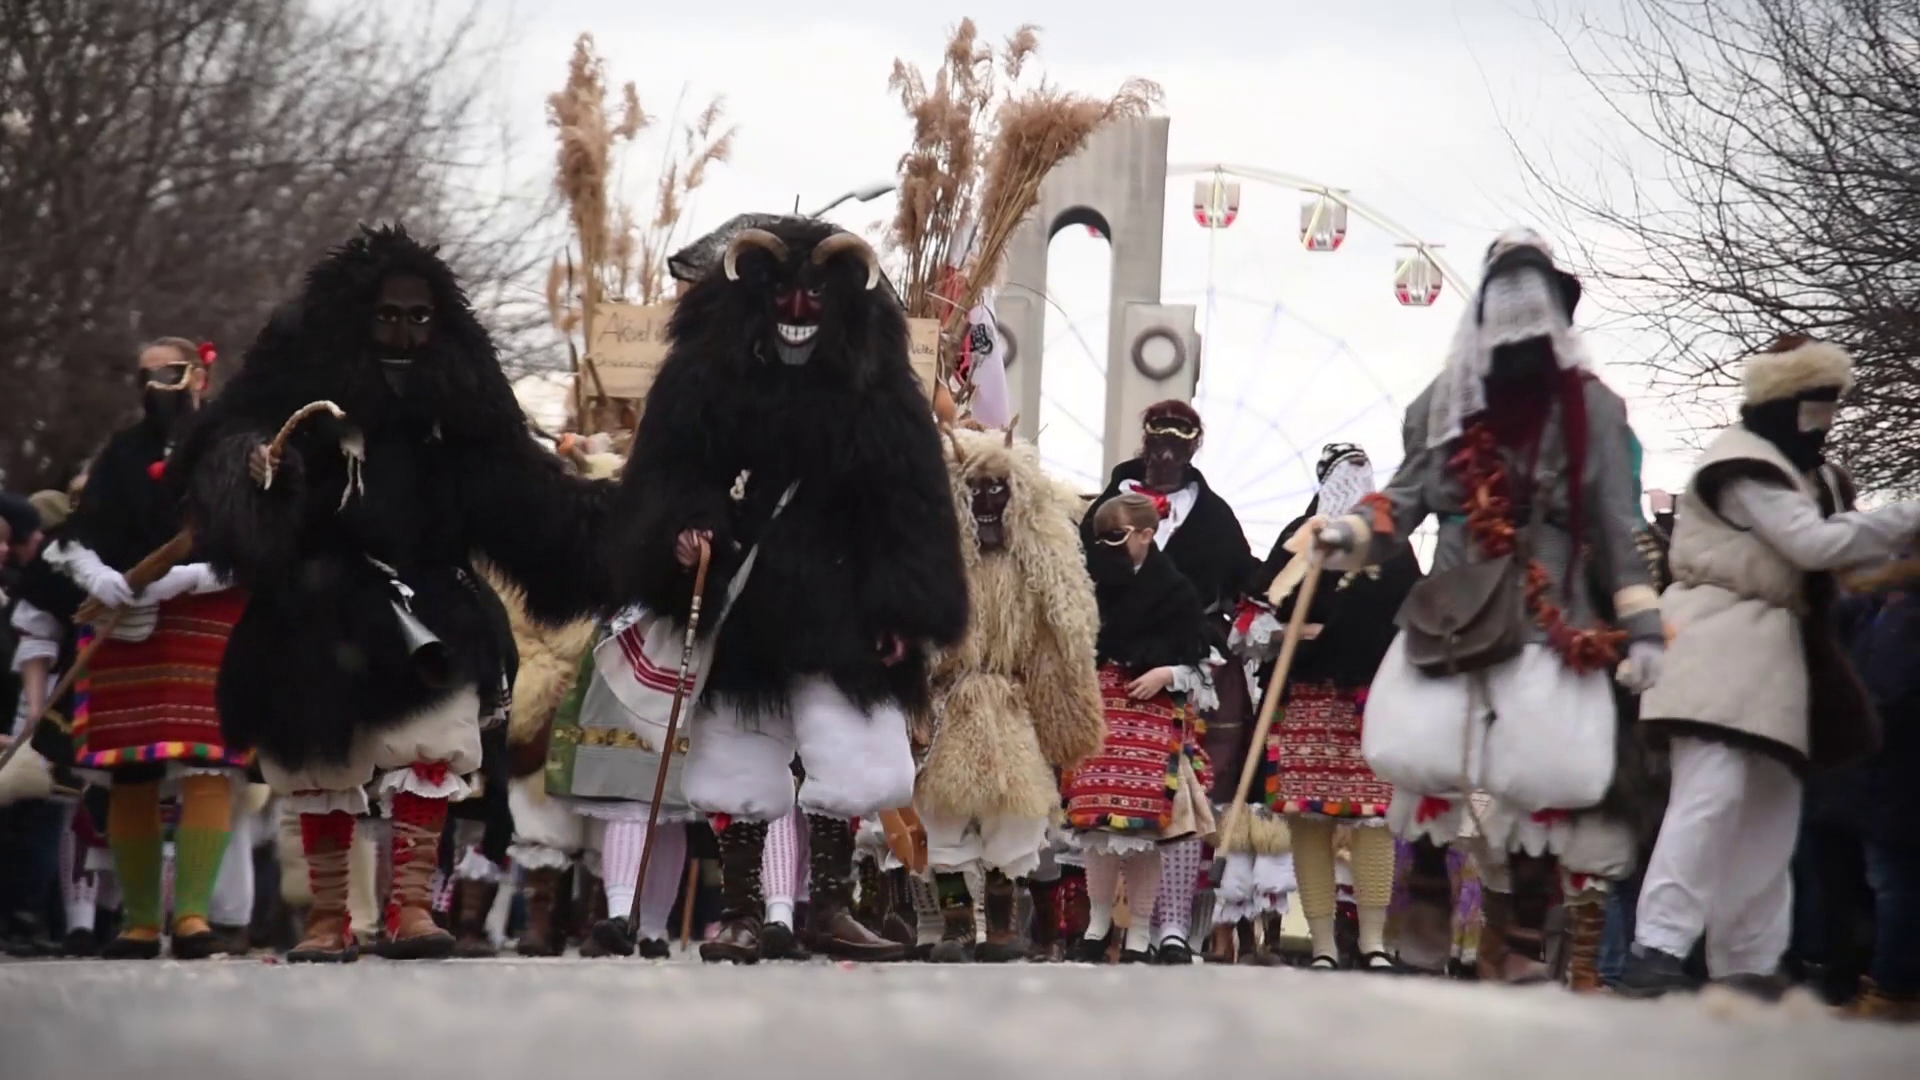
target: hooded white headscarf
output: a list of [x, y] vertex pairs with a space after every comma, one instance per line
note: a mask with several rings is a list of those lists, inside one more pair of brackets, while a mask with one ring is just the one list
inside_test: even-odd
[[[1434, 449], [1459, 438], [1464, 432], [1466, 418], [1486, 409], [1485, 383], [1496, 347], [1542, 337], [1550, 338], [1558, 365], [1563, 369], [1587, 368], [1590, 361], [1578, 330], [1573, 326], [1555, 277], [1535, 267], [1523, 267], [1483, 282], [1462, 316], [1429, 408], [1427, 446]], [[1553, 259], [1552, 245], [1531, 229], [1515, 228], [1501, 234], [1487, 250], [1482, 272], [1499, 256], [1520, 246], [1531, 247]]]

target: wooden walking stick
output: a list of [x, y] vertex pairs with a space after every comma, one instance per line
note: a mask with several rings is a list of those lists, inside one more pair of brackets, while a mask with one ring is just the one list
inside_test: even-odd
[[[90, 597], [79, 606], [72, 620], [75, 625], [92, 624], [95, 634], [50, 692], [39, 715], [33, 718], [15, 742], [0, 753], [0, 769], [32, 738], [40, 722], [53, 711], [61, 696], [69, 690], [127, 613], [127, 608], [108, 608]], [[190, 524], [122, 575], [136, 594], [162, 577], [192, 552], [193, 534]], [[326, 411], [336, 418], [344, 418], [345, 412], [331, 401], [315, 401], [300, 408], [281, 427], [267, 447], [270, 462], [277, 466], [294, 431], [306, 418]]]
[[1300, 586], [1273, 673], [1266, 688], [1251, 744], [1239, 778], [1234, 799], [1228, 810], [1217, 851], [1210, 873], [1212, 887], [1219, 888], [1224, 879], [1230, 847], [1247, 813], [1247, 803], [1252, 781], [1264, 752], [1265, 743], [1306, 624], [1306, 619], [1320, 580], [1322, 559], [1316, 530], [1308, 536], [1306, 577]]
[[686, 880], [681, 923], [681, 944], [683, 953], [690, 952], [700, 873], [698, 859], [690, 857], [685, 868]]
[[664, 799], [670, 761], [677, 739], [678, 726], [687, 695], [688, 683], [697, 649], [697, 637], [711, 556], [711, 546], [703, 539], [699, 546], [698, 560], [688, 617], [683, 650], [653, 795], [648, 811], [647, 830], [643, 842], [633, 899], [627, 916], [630, 930], [637, 933], [638, 918], [655, 838], [660, 806]]

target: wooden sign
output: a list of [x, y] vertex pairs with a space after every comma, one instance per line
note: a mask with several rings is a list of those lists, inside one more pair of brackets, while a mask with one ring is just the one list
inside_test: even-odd
[[939, 351], [940, 323], [938, 319], [924, 318], [910, 318], [910, 362], [922, 385], [923, 390], [932, 401], [934, 387], [939, 375]]
[[596, 310], [592, 338], [587, 344], [587, 358], [598, 377], [597, 388], [593, 376], [583, 372], [584, 388], [589, 394], [603, 392], [607, 397], [619, 399], [644, 399], [668, 351], [668, 322], [673, 309], [671, 304], [642, 305], [618, 302], [602, 303]]

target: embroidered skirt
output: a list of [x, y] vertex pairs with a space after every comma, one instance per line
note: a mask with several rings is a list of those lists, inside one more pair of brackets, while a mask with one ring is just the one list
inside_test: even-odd
[[1329, 684], [1295, 684], [1289, 687], [1287, 700], [1266, 745], [1269, 767], [1267, 779], [1267, 804], [1278, 813], [1314, 815], [1346, 820], [1384, 817], [1392, 797], [1392, 786], [1376, 776], [1363, 756], [1361, 739], [1365, 691], [1346, 691]]
[[1067, 777], [1063, 786], [1069, 824], [1076, 829], [1155, 839], [1172, 824], [1190, 718], [1185, 705], [1166, 691], [1147, 701], [1135, 701], [1127, 694], [1131, 676], [1118, 664], [1106, 664], [1099, 674], [1108, 732], [1101, 751]]
[[[105, 770], [143, 763], [177, 762], [188, 765], [245, 767], [251, 760], [251, 753], [225, 747], [214, 692], [229, 636], [246, 605], [245, 593], [234, 589], [211, 594], [181, 597], [161, 603], [153, 633], [138, 643], [110, 639], [95, 653], [75, 692], [74, 738], [77, 768]], [[80, 640], [83, 651], [92, 635], [89, 630]]]

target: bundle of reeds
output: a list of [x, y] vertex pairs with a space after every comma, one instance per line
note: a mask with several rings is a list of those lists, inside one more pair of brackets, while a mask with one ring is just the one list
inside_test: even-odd
[[906, 61], [896, 59], [890, 84], [914, 126], [913, 143], [900, 162], [901, 186], [889, 243], [905, 264], [900, 291], [910, 317], [941, 320], [941, 380], [962, 406], [972, 389], [953, 380], [967, 314], [998, 279], [1010, 238], [1038, 203], [1041, 182], [1054, 167], [1082, 149], [1096, 130], [1114, 119], [1144, 115], [1162, 98], [1159, 86], [1143, 79], [1127, 80], [1115, 94], [1104, 99], [1068, 92], [1042, 79], [1025, 81], [1027, 63], [1040, 47], [1038, 29], [1022, 25], [997, 48], [982, 41], [971, 19], [958, 24], [931, 79]]
[[627, 81], [614, 95], [590, 33], [576, 39], [565, 86], [547, 99], [548, 122], [558, 135], [556, 186], [567, 211], [574, 242], [551, 263], [546, 293], [551, 322], [566, 342], [574, 376], [574, 423], [588, 432], [630, 428], [634, 409], [607, 396], [584, 346], [592, 340], [596, 308], [606, 299], [651, 304], [667, 298], [666, 264], [679, 238], [692, 194], [703, 184], [711, 166], [729, 159], [734, 130], [724, 124], [724, 103], [717, 96], [690, 119], [674, 123], [653, 188], [651, 213], [642, 225], [630, 203], [620, 195], [628, 152], [655, 120], [643, 110], [635, 84]]

